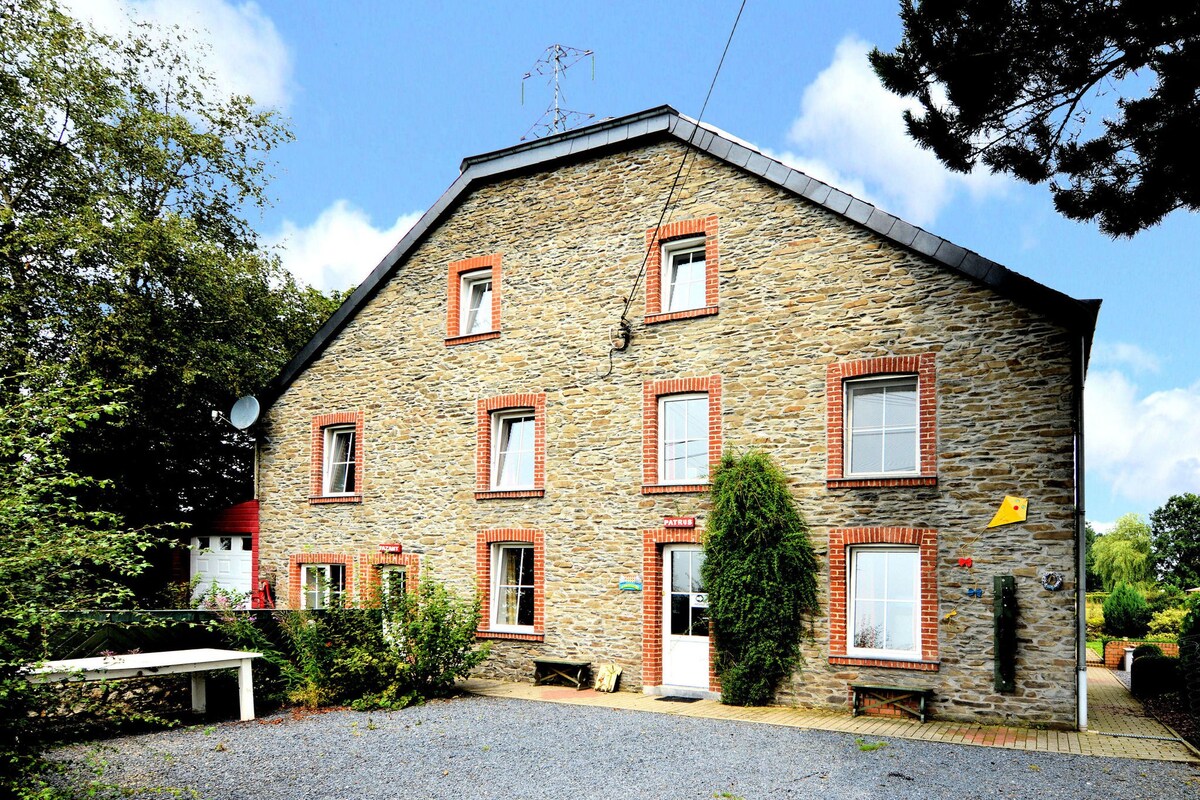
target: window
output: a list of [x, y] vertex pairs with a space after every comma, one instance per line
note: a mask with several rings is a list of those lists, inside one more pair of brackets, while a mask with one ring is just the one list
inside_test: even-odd
[[344, 600], [346, 589], [346, 566], [342, 564], [302, 564], [300, 572], [301, 594], [301, 608], [314, 610], [327, 608]]
[[491, 270], [467, 273], [462, 277], [461, 296], [461, 318], [459, 334], [464, 336], [488, 332], [492, 331], [492, 281]]
[[673, 222], [646, 231], [646, 245], [648, 252], [646, 280], [646, 324], [651, 324], [718, 314], [719, 276], [718, 217], [712, 216]]
[[938, 671], [938, 534], [935, 529], [890, 527], [830, 528], [828, 545], [830, 623], [829, 664], [879, 667], [923, 671]]
[[659, 484], [700, 483], [708, 481], [709, 445], [708, 394], [687, 394], [661, 397], [659, 403], [659, 421], [660, 441]]
[[532, 544], [493, 544], [491, 620], [493, 630], [532, 630], [534, 625], [534, 605], [535, 593], [534, 570], [534, 549]]
[[846, 460], [849, 476], [918, 474], [918, 418], [916, 377], [846, 381]]
[[546, 423], [545, 393], [525, 393], [498, 396], [477, 401], [476, 415], [477, 427], [476, 500], [543, 497], [545, 493]]
[[534, 487], [535, 429], [535, 414], [530, 409], [494, 413], [492, 427], [495, 440], [492, 447], [493, 457], [491, 488], [497, 490], [530, 489]]
[[850, 552], [851, 573], [848, 624], [850, 631], [849, 654], [911, 658], [920, 654], [920, 557], [916, 548], [855, 547]]
[[706, 304], [705, 241], [701, 238], [669, 242], [663, 245], [662, 256], [663, 273], [662, 280], [663, 312], [674, 312], [703, 308]]
[[918, 355], [886, 356], [829, 364], [826, 368], [827, 486], [839, 488], [937, 486], [937, 411], [935, 354], [927, 353]]
[[309, 503], [358, 503], [362, 501], [363, 479], [364, 415], [359, 410], [318, 415], [312, 418], [312, 459], [310, 469], [311, 481]]
[[720, 460], [722, 443], [721, 418], [721, 376], [700, 377], [645, 382], [643, 393], [643, 494], [698, 492], [707, 491], [710, 472]]
[[449, 266], [449, 278], [447, 300], [447, 310], [446, 345], [461, 345], [484, 340], [499, 338], [501, 325], [501, 257], [498, 253], [452, 262]]
[[323, 495], [331, 495], [354, 494], [356, 490], [356, 459], [355, 448], [356, 432], [354, 426], [332, 426], [324, 429], [324, 448]]

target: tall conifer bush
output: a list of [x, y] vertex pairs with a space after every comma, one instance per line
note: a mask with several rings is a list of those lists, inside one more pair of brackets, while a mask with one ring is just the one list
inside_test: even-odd
[[713, 507], [707, 523], [703, 575], [708, 596], [723, 703], [738, 705], [763, 705], [771, 702], [779, 682], [792, 673], [801, 660], [800, 646], [808, 617], [817, 611], [817, 562], [809, 540], [808, 528], [789, 491], [784, 474], [766, 454], [753, 451], [739, 457], [725, 455], [713, 476], [712, 495]]

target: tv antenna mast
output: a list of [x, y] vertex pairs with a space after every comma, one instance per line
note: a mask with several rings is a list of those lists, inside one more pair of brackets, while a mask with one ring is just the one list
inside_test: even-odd
[[549, 77], [548, 82], [553, 84], [553, 99], [544, 113], [522, 137], [520, 141], [567, 131], [574, 124], [594, 118], [594, 114], [579, 112], [564, 108], [562, 104], [566, 99], [561, 84], [563, 72], [586, 58], [591, 57], [592, 65], [592, 80], [595, 76], [595, 64], [594, 51], [575, 48], [556, 43], [548, 47], [543, 55], [522, 78], [522, 104], [524, 104], [524, 91], [525, 81], [536, 75]]

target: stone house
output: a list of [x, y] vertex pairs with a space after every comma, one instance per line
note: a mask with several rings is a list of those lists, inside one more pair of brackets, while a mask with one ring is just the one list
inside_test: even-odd
[[[757, 448], [770, 454], [788, 475], [822, 563], [820, 614], [801, 669], [780, 689], [780, 702], [848, 709], [851, 684], [909, 685], [932, 690], [931, 712], [941, 718], [1077, 726], [1086, 720], [1081, 596], [1076, 590], [1082, 551], [1082, 385], [1099, 302], [1074, 300], [796, 171], [723, 132], [661, 107], [464, 160], [459, 177], [280, 375], [265, 401], [258, 450], [259, 531], [253, 549], [254, 583], [271, 582], [280, 606], [318, 607], [338, 593], [350, 598], [416, 584], [418, 569], [484, 601], [479, 637], [494, 641], [483, 675], [529, 681], [538, 654], [618, 663], [623, 690], [681, 694], [716, 692], [699, 567], [708, 475], [723, 453]], [[1019, 607], [1015, 689], [995, 690], [992, 578], [1013, 575]], [[989, 529], [987, 525], [1005, 494], [1029, 498], [1026, 521]], [[1057, 592], [1042, 585], [1048, 571], [1066, 578]]]

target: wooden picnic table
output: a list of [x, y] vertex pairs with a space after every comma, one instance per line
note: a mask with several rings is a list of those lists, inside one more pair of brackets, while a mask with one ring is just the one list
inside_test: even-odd
[[30, 681], [38, 683], [81, 681], [101, 681], [180, 673], [191, 673], [192, 709], [199, 712], [206, 711], [206, 690], [205, 675], [208, 671], [234, 668], [238, 670], [239, 707], [241, 720], [250, 720], [255, 718], [251, 665], [254, 658], [260, 657], [262, 653], [206, 648], [71, 659], [47, 662], [31, 667], [28, 676]]

